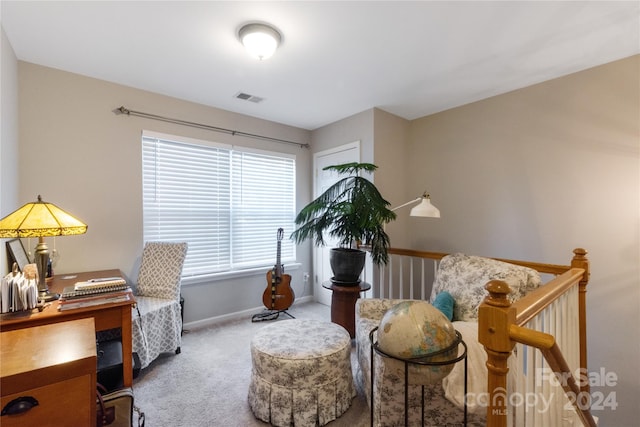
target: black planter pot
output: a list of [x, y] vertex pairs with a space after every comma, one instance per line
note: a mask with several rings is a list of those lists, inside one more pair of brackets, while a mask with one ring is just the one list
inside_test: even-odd
[[333, 248], [330, 252], [330, 264], [334, 275], [331, 280], [336, 284], [347, 286], [351, 285], [354, 286], [360, 282], [359, 278], [364, 267], [366, 259], [366, 252], [357, 249], [343, 248]]

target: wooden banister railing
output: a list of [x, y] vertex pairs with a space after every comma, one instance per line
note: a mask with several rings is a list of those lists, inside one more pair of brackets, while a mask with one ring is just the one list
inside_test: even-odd
[[[590, 268], [586, 250], [579, 248], [574, 250], [574, 255], [570, 265], [560, 265], [499, 258], [493, 259], [534, 269], [540, 273], [552, 275], [553, 279], [512, 304], [508, 298], [510, 291], [508, 284], [501, 281], [492, 281], [487, 284], [488, 295], [478, 310], [478, 336], [487, 353], [488, 391], [487, 426], [508, 426], [508, 389], [507, 384], [508, 364], [517, 343], [538, 349], [551, 370], [567, 380], [562, 384], [565, 393], [569, 393], [569, 401], [575, 406], [577, 416], [584, 425], [595, 426], [594, 420], [589, 410], [589, 389], [588, 380], [577, 383], [569, 366], [573, 364], [584, 373], [587, 368], [586, 321], [586, 289], [590, 273]], [[389, 264], [378, 271], [378, 280], [371, 280], [374, 284], [373, 296], [387, 298], [409, 298], [428, 299], [433, 281], [437, 274], [438, 264], [448, 253], [391, 248], [389, 252], [391, 260]], [[542, 321], [536, 320], [571, 295], [572, 300], [578, 299], [577, 309], [573, 309], [571, 321], [577, 320], [576, 333], [568, 333], [573, 340], [561, 345], [553, 334], [533, 329], [529, 324], [550, 323], [549, 319]], [[579, 354], [571, 357], [569, 363], [565, 360], [566, 354], [561, 351], [562, 345], [574, 346]], [[525, 425], [519, 419], [515, 425]]]
[[511, 291], [507, 283], [499, 280], [489, 282], [485, 288], [490, 292], [478, 310], [478, 338], [480, 343], [484, 345], [487, 355], [488, 384], [487, 389], [489, 396], [487, 410], [487, 425], [493, 427], [507, 427], [508, 403], [507, 385], [508, 361], [511, 356], [515, 343], [509, 336], [510, 325], [514, 324], [516, 315], [515, 308], [511, 306], [508, 296]]
[[559, 276], [554, 280], [555, 286], [552, 288], [540, 287], [530, 292], [527, 297], [517, 301], [512, 304], [516, 311], [516, 316], [515, 323], [518, 325], [524, 325], [530, 320], [538, 314], [553, 301], [566, 292], [570, 287], [575, 285], [579, 278], [583, 276], [584, 271], [581, 269], [572, 269]]
[[[590, 263], [586, 256], [588, 252], [582, 248], [578, 248], [573, 251], [574, 256], [570, 265], [574, 268], [579, 268], [583, 270], [583, 275], [579, 282], [579, 319], [580, 341], [580, 367], [586, 371], [587, 365], [587, 349], [586, 298], [587, 286], [590, 276]], [[582, 391], [588, 393], [591, 389], [587, 380], [582, 386]]]
[[568, 396], [573, 396], [570, 400], [573, 404], [584, 425], [594, 427], [597, 425], [593, 417], [588, 408], [590, 403], [586, 394], [582, 393], [580, 388], [571, 370], [553, 336], [548, 334], [525, 328], [515, 325], [511, 325], [509, 331], [510, 338], [515, 341], [539, 349], [553, 372], [561, 375], [559, 381], [560, 385]]
[[[558, 275], [564, 273], [569, 267], [566, 265], [560, 265], [554, 264], [533, 262], [529, 261], [500, 258], [491, 258], [500, 261], [531, 268], [539, 271], [537, 272]], [[391, 255], [397, 255], [408, 256], [418, 258], [425, 258], [439, 260], [448, 255], [449, 253], [426, 251], [422, 251], [407, 249], [393, 248], [389, 248], [388, 253]], [[575, 249], [579, 251], [586, 262], [586, 251], [583, 249]], [[361, 247], [366, 250], [366, 245]]]
[[516, 343], [524, 344], [540, 351], [552, 372], [560, 379], [559, 383], [572, 404], [582, 423], [587, 426], [596, 426], [595, 421], [589, 410], [588, 384], [581, 382], [582, 390], [578, 385], [571, 369], [553, 335], [532, 329], [523, 327], [573, 289], [579, 289], [577, 301], [578, 311], [576, 320], [579, 337], [579, 369], [585, 373], [587, 368], [586, 347], [586, 287], [589, 275], [589, 266], [585, 250], [580, 248], [575, 250], [571, 266], [566, 266], [559, 276], [512, 304], [507, 297], [510, 292], [509, 286], [504, 281], [492, 281], [487, 284], [486, 288], [489, 293], [479, 308], [479, 342], [485, 346], [487, 357], [489, 405], [487, 409], [487, 426], [507, 427], [508, 405], [502, 394], [506, 399], [508, 362]]

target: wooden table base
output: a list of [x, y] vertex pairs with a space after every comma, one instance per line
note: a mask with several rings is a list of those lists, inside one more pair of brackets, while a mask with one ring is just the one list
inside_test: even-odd
[[332, 290], [331, 317], [331, 321], [344, 327], [349, 333], [352, 339], [355, 337], [355, 305], [357, 300], [360, 296], [360, 293], [368, 290], [372, 287], [369, 283], [363, 282], [353, 286], [341, 286], [329, 281], [322, 284], [324, 288]]

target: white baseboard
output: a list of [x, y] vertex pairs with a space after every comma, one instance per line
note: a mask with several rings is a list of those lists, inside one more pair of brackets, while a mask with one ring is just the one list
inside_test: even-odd
[[[183, 327], [185, 330], [194, 329], [198, 329], [221, 323], [241, 319], [248, 318], [255, 314], [260, 312], [265, 309], [264, 306], [253, 308], [237, 312], [229, 313], [224, 315], [212, 317], [191, 322], [184, 323]], [[292, 306], [303, 303], [313, 301], [313, 296], [309, 295], [296, 299]]]

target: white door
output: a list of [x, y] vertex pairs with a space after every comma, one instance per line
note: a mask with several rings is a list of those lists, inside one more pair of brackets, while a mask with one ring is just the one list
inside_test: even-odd
[[[360, 142], [356, 141], [333, 149], [320, 152], [314, 154], [314, 199], [321, 194], [331, 185], [336, 182], [341, 176], [334, 171], [324, 171], [323, 168], [327, 166], [360, 161]], [[314, 293], [316, 301], [326, 305], [331, 305], [331, 291], [322, 287], [322, 283], [330, 280], [332, 276], [329, 260], [329, 253], [330, 249], [337, 246], [337, 241], [331, 239], [325, 236], [326, 246], [319, 248], [314, 248], [314, 269], [315, 273], [314, 278]]]

